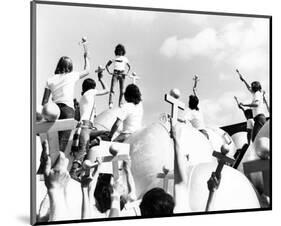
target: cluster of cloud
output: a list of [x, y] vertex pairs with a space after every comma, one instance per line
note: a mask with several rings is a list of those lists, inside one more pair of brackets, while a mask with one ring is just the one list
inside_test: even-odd
[[[236, 18], [226, 23], [221, 23], [221, 26], [216, 26], [219, 24], [212, 23], [210, 16], [198, 17], [198, 21], [199, 31], [187, 37], [180, 38], [176, 35], [166, 38], [163, 42], [160, 48], [160, 53], [169, 58], [175, 58], [185, 61], [196, 58], [201, 61], [203, 66], [207, 59], [212, 62], [218, 80], [224, 81], [233, 79], [233, 75], [235, 68], [239, 69], [245, 77], [248, 82], [255, 80], [259, 80], [268, 94], [269, 90], [269, 21], [265, 19]], [[202, 100], [200, 104], [203, 112], [206, 123], [211, 126], [222, 126], [245, 121], [244, 115], [238, 108], [233, 97], [237, 96], [241, 102], [251, 103], [251, 98], [250, 93], [246, 90], [235, 89], [224, 93], [220, 96], [215, 97]], [[194, 25], [197, 20], [190, 20], [190, 23]]]
[[205, 99], [200, 102], [200, 109], [202, 109], [206, 125], [211, 126], [223, 126], [245, 121], [245, 119], [243, 113], [237, 106], [234, 96], [238, 98], [239, 102], [243, 102], [246, 103], [250, 102], [249, 98], [249, 94], [247, 90], [243, 90], [239, 92], [235, 91], [231, 91], [223, 93], [220, 97], [215, 100], [213, 99]]
[[[268, 65], [269, 28], [268, 20], [262, 19], [254, 19], [250, 22], [245, 20], [237, 20], [231, 23], [226, 24], [218, 28], [209, 27], [205, 20], [201, 19], [206, 26], [201, 28], [201, 31], [190, 37], [180, 38], [175, 35], [167, 38], [162, 44], [160, 48], [160, 53], [169, 58], [174, 57], [185, 60], [189, 60], [194, 57], [206, 57], [210, 60], [214, 61], [214, 65], [220, 65], [225, 64], [240, 68], [248, 72], [254, 71], [260, 69], [264, 70]], [[223, 77], [225, 80], [226, 76]]]

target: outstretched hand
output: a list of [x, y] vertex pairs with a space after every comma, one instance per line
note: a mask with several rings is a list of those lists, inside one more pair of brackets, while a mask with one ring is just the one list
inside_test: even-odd
[[69, 161], [65, 156], [64, 152], [60, 152], [52, 169], [51, 166], [51, 161], [48, 142], [44, 141], [42, 144], [43, 151], [42, 152], [42, 156], [41, 160], [45, 166], [44, 168], [44, 172], [45, 184], [48, 190], [53, 189], [65, 189], [70, 179], [70, 176], [67, 170], [67, 168]]

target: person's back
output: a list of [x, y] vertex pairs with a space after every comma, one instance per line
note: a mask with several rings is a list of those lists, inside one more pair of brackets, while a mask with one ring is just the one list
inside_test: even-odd
[[[126, 52], [125, 48], [122, 44], [118, 44], [115, 48], [115, 59], [111, 60], [108, 61], [105, 67], [108, 73], [112, 75], [111, 85], [109, 99], [109, 108], [113, 108], [113, 98], [115, 83], [119, 81], [120, 90], [119, 99], [119, 108], [123, 102], [122, 102], [124, 90], [124, 83], [126, 75], [128, 74], [130, 70], [130, 66], [129, 61], [127, 57], [125, 57]], [[109, 67], [113, 62], [113, 72], [109, 72]], [[128, 68], [127, 72], [126, 68]]]
[[73, 100], [75, 84], [79, 79], [79, 73], [75, 72], [69, 72], [71, 73], [63, 74], [56, 74], [51, 77], [47, 80], [47, 85], [50, 90], [51, 90], [52, 94], [52, 100], [56, 103], [63, 103], [71, 107], [73, 107]]
[[119, 135], [113, 141], [122, 142], [133, 133], [137, 131], [137, 130], [141, 128], [143, 113], [143, 108], [141, 96], [141, 93], [138, 87], [134, 84], [129, 84], [126, 88], [124, 95], [127, 102], [121, 106], [117, 115], [117, 118], [110, 131], [108, 137], [109, 140], [111, 140], [120, 125], [123, 124], [123, 129]]
[[108, 92], [108, 90], [104, 83], [103, 84], [102, 78], [99, 78], [99, 82], [101, 83], [103, 89], [101, 90], [97, 90], [96, 87], [96, 83], [94, 79], [88, 78], [83, 81], [82, 88], [82, 97], [81, 97], [79, 105], [80, 105], [80, 109], [81, 121], [86, 120], [90, 121], [93, 123], [95, 115], [96, 115], [96, 105], [95, 100], [96, 96], [106, 95]]
[[199, 101], [198, 97], [194, 95], [190, 95], [189, 98], [189, 107], [185, 112], [184, 117], [184, 121], [189, 121], [192, 125], [193, 127], [197, 129], [206, 136], [207, 139], [209, 139], [209, 136], [206, 130], [206, 129], [202, 113], [201, 112], [198, 107]]
[[185, 113], [185, 119], [189, 121], [192, 125], [195, 128], [199, 130], [204, 129], [205, 129], [205, 126], [202, 113], [200, 112], [202, 111], [196, 110], [187, 109], [187, 111]]
[[129, 59], [128, 61], [127, 57], [123, 56], [116, 56], [116, 58], [114, 60], [114, 70], [122, 71], [124, 72], [128, 63], [129, 63]]
[[81, 98], [80, 101], [79, 106], [80, 104], [80, 116], [81, 114], [80, 120], [88, 120], [92, 122], [93, 122], [95, 114], [96, 114], [95, 103], [95, 97], [97, 92], [96, 89], [91, 89], [87, 91], [86, 91]]
[[[75, 114], [73, 101], [75, 85], [78, 80], [83, 78], [89, 74], [89, 70], [90, 68], [89, 63], [88, 54], [85, 50], [84, 57], [85, 64], [84, 66], [84, 70], [79, 72], [73, 72], [73, 66], [72, 61], [69, 57], [65, 56], [61, 57], [58, 63], [53, 76], [48, 79], [44, 92], [42, 102], [42, 106], [45, 106], [48, 102], [51, 95], [52, 95], [52, 99], [55, 104], [59, 107], [60, 111], [59, 120], [66, 119], [74, 118]], [[61, 151], [65, 151], [71, 132], [71, 129], [66, 131], [58, 131], [59, 139], [59, 148]]]
[[142, 121], [143, 115], [143, 107], [142, 102], [141, 102], [137, 104], [131, 103], [126, 103], [121, 107], [120, 112], [121, 110], [121, 115], [119, 115], [120, 119], [123, 120], [123, 133], [132, 133], [136, 131], [141, 128]]
[[265, 116], [265, 111], [263, 101], [263, 95], [261, 91], [259, 90], [255, 92], [251, 95], [253, 95], [253, 99], [252, 103], [258, 104], [257, 105], [256, 107], [252, 107], [253, 117], [255, 117], [260, 114], [264, 114]]

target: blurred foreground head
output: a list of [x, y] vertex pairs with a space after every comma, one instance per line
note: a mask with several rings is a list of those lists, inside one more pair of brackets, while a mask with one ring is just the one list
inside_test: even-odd
[[141, 215], [145, 217], [150, 216], [165, 216], [172, 215], [175, 205], [173, 198], [170, 194], [166, 193], [162, 188], [153, 188], [143, 195], [142, 202], [141, 201], [140, 207]]
[[134, 84], [131, 84], [127, 86], [124, 94], [125, 100], [130, 103], [134, 103], [135, 105], [139, 104], [139, 103], [141, 100], [141, 93], [138, 87]]

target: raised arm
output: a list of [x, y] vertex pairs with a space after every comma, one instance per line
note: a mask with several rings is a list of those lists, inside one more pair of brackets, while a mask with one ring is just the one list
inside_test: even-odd
[[99, 169], [98, 171], [99, 166], [94, 167], [96, 168], [89, 169], [89, 175], [86, 175], [82, 177], [81, 181], [82, 199], [81, 218], [84, 219], [89, 219], [95, 217], [96, 213], [96, 211], [94, 207], [95, 206], [94, 191], [96, 186], [99, 173]]
[[190, 210], [188, 196], [188, 186], [187, 163], [186, 157], [184, 154], [184, 150], [182, 150], [182, 139], [185, 139], [182, 132], [182, 129], [178, 123], [173, 119], [171, 125], [172, 123], [172, 134], [174, 145], [174, 192], [175, 208], [174, 213], [181, 212], [186, 212]]
[[67, 220], [70, 216], [66, 200], [66, 188], [70, 178], [68, 171], [67, 172], [68, 160], [62, 151], [60, 153], [52, 169], [51, 166], [51, 161], [49, 149], [47, 141], [42, 144], [43, 149], [44, 171], [44, 178], [50, 200], [50, 210], [49, 221]]
[[47, 88], [45, 88], [44, 93], [42, 100], [41, 106], [42, 105], [43, 106], [47, 103], [48, 103], [51, 93], [51, 90]]
[[88, 53], [86, 50], [84, 53], [84, 70], [79, 73], [79, 78], [81, 79], [88, 75], [89, 75], [90, 71], [90, 64], [89, 60]]
[[120, 191], [119, 193], [120, 188], [120, 184], [118, 180], [116, 180], [115, 182], [114, 180], [113, 189], [113, 193], [111, 195], [111, 206], [109, 214], [109, 217], [119, 217], [120, 215]]
[[236, 71], [238, 73], [240, 80], [244, 83], [246, 87], [249, 91], [250, 92], [252, 93], [251, 87], [246, 81], [241, 74], [237, 68]]
[[235, 95], [234, 98], [237, 104], [238, 108], [242, 110], [244, 113], [245, 109], [241, 106], [241, 103], [239, 103], [238, 99]]
[[111, 76], [113, 73], [109, 71], [109, 68], [112, 63], [112, 60], [109, 60], [106, 65], [105, 67], [107, 71]]
[[135, 201], [137, 199], [136, 194], [136, 190], [135, 183], [131, 170], [131, 160], [127, 160], [129, 161], [124, 161], [123, 166], [126, 176], [127, 180], [128, 192], [129, 201]]
[[199, 79], [197, 75], [195, 75], [193, 79], [194, 81], [193, 92], [196, 97], [197, 95], [196, 91], [197, 87], [197, 86]]
[[98, 96], [105, 95], [109, 93], [108, 87], [106, 85], [103, 81], [101, 77], [99, 80], [99, 81], [102, 87], [102, 90], [98, 90], [96, 95]]
[[174, 166], [174, 180], [175, 184], [177, 184], [186, 183], [187, 178], [186, 169], [186, 159], [184, 153], [182, 149], [181, 140], [183, 135], [182, 134], [182, 128], [180, 128], [180, 127], [174, 119], [172, 119], [172, 137], [174, 144], [175, 165]]
[[193, 93], [196, 97], [197, 96], [196, 89], [197, 88], [193, 88]]
[[127, 62], [127, 65], [128, 69], [126, 74], [128, 75], [131, 68], [130, 64]]
[[263, 101], [265, 104], [267, 108], [268, 112], [270, 112], [270, 109], [267, 101], [265, 95], [265, 93], [267, 92], [263, 91]]

